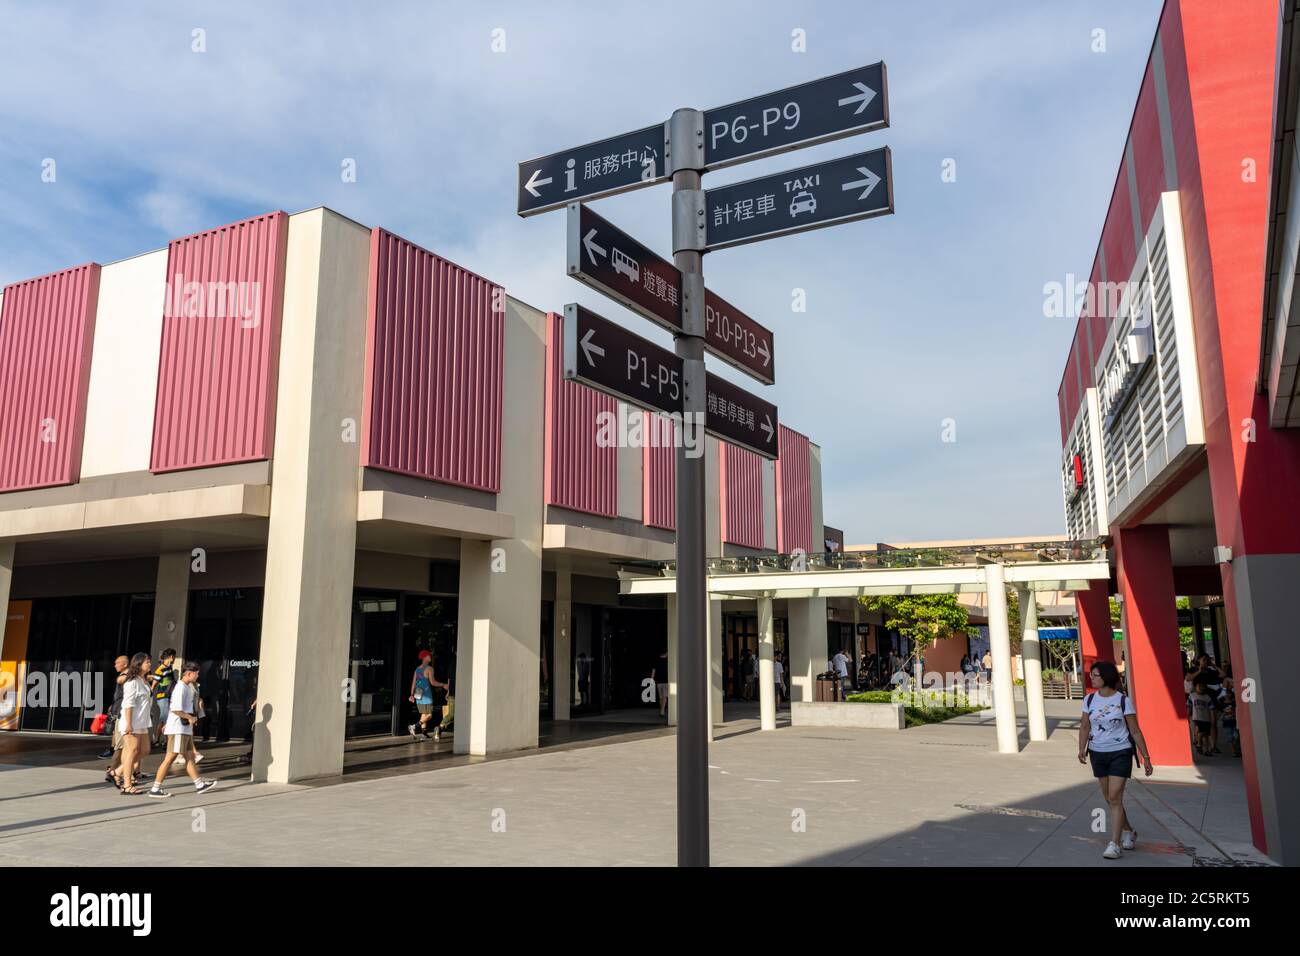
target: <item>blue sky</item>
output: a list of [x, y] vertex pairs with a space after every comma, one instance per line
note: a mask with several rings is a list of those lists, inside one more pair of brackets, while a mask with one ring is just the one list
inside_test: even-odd
[[[887, 144], [893, 151], [896, 215], [712, 253], [704, 261], [709, 286], [776, 332], [778, 384], [763, 391], [787, 423], [823, 445], [825, 518], [851, 542], [1055, 533], [1063, 529], [1056, 394], [1073, 320], [1043, 318], [1043, 284], [1090, 268], [1161, 5], [1160, 0], [1096, 0], [1090, 3], [929, 0], [925, 3], [497, 3], [57, 4], [4, 1], [0, 13], [0, 284], [92, 260], [104, 263], [164, 245], [170, 238], [276, 208], [295, 211], [324, 203], [366, 224], [384, 226], [506, 286], [509, 293], [548, 310], [579, 301], [667, 345], [665, 335], [564, 276], [564, 215], [558, 212], [521, 220], [514, 213], [515, 166], [524, 159], [662, 121], [678, 106], [707, 108], [880, 60], [889, 67], [890, 129], [708, 174], [710, 187]], [[669, 252], [669, 187], [659, 186], [596, 202], [596, 210], [665, 255]], [[42, 160], [57, 161], [57, 181], [41, 182]], [[343, 160], [356, 160], [357, 182], [341, 181]], [[191, 51], [194, 29], [206, 30], [206, 53]], [[791, 311], [795, 288], [806, 290], [807, 312]], [[945, 418], [956, 420], [956, 442], [941, 441]], [[956, 182], [941, 180], [942, 163], [956, 160]], [[806, 53], [791, 50], [795, 29], [805, 31]], [[494, 30], [504, 30], [505, 52], [492, 51]], [[1096, 29], [1105, 30], [1105, 52], [1093, 51]], [[745, 378], [719, 363], [719, 372], [743, 385]]]

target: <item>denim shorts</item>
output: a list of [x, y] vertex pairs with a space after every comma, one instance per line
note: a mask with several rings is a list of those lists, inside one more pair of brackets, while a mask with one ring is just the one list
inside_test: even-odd
[[1131, 778], [1133, 765], [1134, 751], [1131, 746], [1122, 750], [1105, 752], [1088, 751], [1094, 776], [1098, 778], [1109, 776]]

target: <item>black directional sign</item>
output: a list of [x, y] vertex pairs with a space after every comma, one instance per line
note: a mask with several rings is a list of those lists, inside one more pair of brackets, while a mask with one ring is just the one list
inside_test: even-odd
[[879, 149], [706, 191], [705, 198], [707, 248], [717, 249], [781, 235], [795, 233], [894, 212], [889, 147]]
[[644, 408], [679, 415], [682, 410], [682, 359], [675, 354], [576, 304], [565, 306], [564, 337], [564, 377], [569, 380], [575, 380]]
[[672, 263], [661, 257], [583, 205], [575, 204], [568, 208], [567, 274], [615, 299], [645, 317], [675, 332], [682, 331], [682, 282], [680, 272]]
[[773, 384], [775, 375], [775, 356], [772, 332], [732, 305], [706, 289], [705, 299], [706, 319], [705, 346], [714, 354], [766, 384]]
[[577, 200], [609, 195], [661, 182], [666, 179], [664, 125], [660, 124], [521, 163], [518, 168], [518, 215], [527, 216], [562, 207]]
[[884, 63], [870, 65], [704, 112], [705, 164], [710, 169], [885, 127], [889, 121], [887, 83]]
[[707, 381], [706, 430], [724, 440], [747, 448], [766, 458], [773, 459], [778, 458], [778, 412], [776, 406], [709, 372]]

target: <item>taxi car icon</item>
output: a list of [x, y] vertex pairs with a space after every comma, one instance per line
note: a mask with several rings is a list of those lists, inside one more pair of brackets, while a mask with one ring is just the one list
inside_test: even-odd
[[793, 198], [790, 205], [789, 210], [791, 217], [795, 217], [799, 214], [805, 212], [810, 214], [814, 214], [816, 210], [816, 200], [808, 191], [799, 191]]

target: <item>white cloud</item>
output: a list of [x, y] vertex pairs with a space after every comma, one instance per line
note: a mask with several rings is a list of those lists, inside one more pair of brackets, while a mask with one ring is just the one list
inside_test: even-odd
[[[367, 224], [384, 226], [486, 275], [542, 309], [580, 300], [662, 342], [663, 336], [563, 275], [563, 213], [520, 221], [513, 212], [515, 164], [529, 157], [658, 121], [679, 105], [708, 107], [884, 58], [890, 72], [891, 130], [803, 152], [799, 164], [888, 143], [894, 149], [897, 213], [894, 217], [712, 254], [705, 259], [709, 285], [777, 332], [778, 385], [766, 391], [787, 421], [825, 446], [826, 519], [854, 540], [900, 537], [1033, 533], [1060, 526], [1056, 390], [1073, 326], [1041, 319], [1041, 284], [1089, 268], [1161, 0], [1070, 5], [1036, 3], [790, 4], [672, 0], [652, 8], [564, 2], [499, 6], [408, 3], [205, 5], [165, 2], [97, 6], [9, 5], [0, 39], [0, 216], [0, 276], [9, 281], [90, 259], [110, 261], [206, 226], [278, 208], [292, 211], [324, 203]], [[600, 202], [600, 212], [660, 251], [668, 252], [668, 194], [662, 187]], [[717, 185], [792, 166], [788, 154], [717, 173]], [[41, 156], [60, 157], [60, 184], [45, 189], [33, 175]], [[959, 419], [959, 446], [939, 447], [938, 420], [952, 413]], [[1107, 27], [1110, 53], [1091, 54], [1086, 41], [1094, 25]], [[939, 162], [957, 158], [958, 183], [940, 183]], [[809, 312], [790, 312], [792, 288], [807, 290]], [[807, 30], [808, 53], [790, 52], [792, 28]], [[205, 28], [208, 53], [190, 52], [193, 28]], [[356, 160], [357, 183], [340, 181], [342, 159]], [[495, 28], [505, 29], [506, 54], [490, 49]]]

